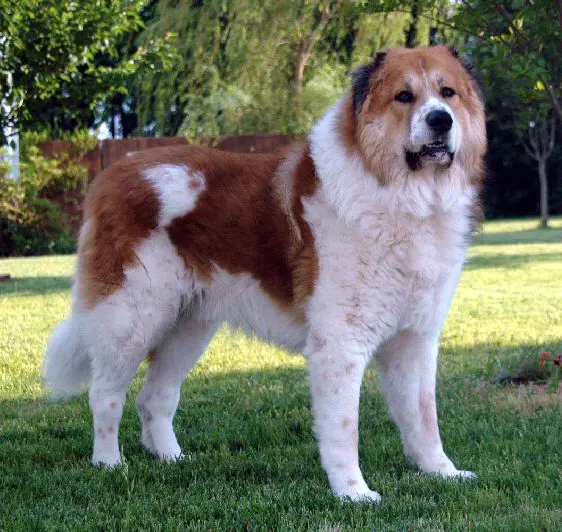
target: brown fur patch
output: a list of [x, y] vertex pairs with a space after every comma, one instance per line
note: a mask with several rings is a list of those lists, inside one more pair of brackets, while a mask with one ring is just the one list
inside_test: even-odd
[[280, 161], [279, 156], [234, 154], [201, 148], [183, 148], [166, 154], [165, 163], [184, 164], [191, 170], [202, 172], [207, 186], [193, 211], [173, 221], [168, 228], [169, 236], [188, 267], [194, 269], [201, 278], [211, 279], [213, 263], [232, 274], [249, 273], [259, 280], [265, 291], [278, 301], [288, 302], [292, 300], [293, 288], [291, 269], [289, 263], [289, 251], [292, 241], [292, 235], [287, 219], [274, 195], [272, 178]]
[[304, 219], [304, 212], [303, 199], [312, 196], [320, 184], [310, 152], [310, 147], [307, 143], [302, 157], [294, 175], [293, 212], [300, 230], [300, 242], [294, 244], [291, 254], [291, 258], [294, 265], [294, 300], [297, 308], [302, 308], [307, 298], [311, 295], [318, 276], [319, 266], [314, 244], [314, 239], [309, 225]]
[[134, 250], [157, 226], [160, 206], [158, 198], [150, 183], [141, 176], [143, 172], [159, 164], [185, 165], [191, 172], [201, 172], [205, 182], [194, 176], [187, 186], [194, 190], [204, 189], [193, 211], [172, 221], [167, 228], [170, 238], [188, 268], [192, 268], [201, 279], [211, 279], [213, 264], [233, 274], [249, 273], [260, 282], [263, 289], [279, 304], [299, 310], [312, 291], [318, 268], [312, 233], [303, 216], [302, 198], [314, 194], [318, 182], [314, 166], [307, 146], [296, 161], [291, 183], [291, 213], [286, 212], [275, 189], [274, 176], [283, 159], [283, 154], [251, 154], [229, 153], [207, 148], [179, 146], [149, 150], [123, 158], [95, 180], [88, 195], [84, 227], [80, 250], [79, 294], [89, 308], [119, 288], [123, 284], [125, 268], [139, 263]]
[[156, 228], [159, 212], [159, 201], [151, 185], [139, 175], [137, 164], [131, 164], [130, 157], [125, 157], [95, 179], [88, 192], [85, 205], [84, 225], [81, 236], [79, 248], [79, 264], [78, 289], [83, 305], [90, 307], [120, 288], [123, 282], [125, 268], [139, 263], [134, 249]]

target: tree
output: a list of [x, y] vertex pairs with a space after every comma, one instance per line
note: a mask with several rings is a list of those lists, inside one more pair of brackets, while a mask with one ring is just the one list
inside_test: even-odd
[[420, 4], [419, 0], [411, 0], [411, 13], [412, 19], [408, 28], [405, 34], [405, 46], [408, 48], [414, 48], [416, 44], [417, 38], [419, 17], [420, 15]]
[[[295, 95], [301, 95], [303, 86], [305, 69], [310, 59], [314, 47], [321, 37], [323, 32], [334, 14], [334, 10], [338, 8], [343, 2], [333, 0], [328, 2], [314, 2], [311, 9], [306, 9], [306, 3], [302, 2], [301, 7], [301, 15], [296, 25], [298, 32], [297, 58], [295, 72]], [[306, 19], [311, 17], [312, 21]]]
[[[150, 2], [143, 0], [0, 0], [0, 86], [5, 102], [0, 119], [1, 131], [9, 125], [16, 129], [34, 130], [49, 129], [54, 136], [82, 127], [92, 127], [104, 102], [116, 95], [128, 93], [128, 82], [133, 74], [158, 62], [163, 52], [159, 42], [145, 48], [137, 48], [128, 54], [120, 54], [120, 48], [130, 35], [134, 35], [142, 26], [141, 11]], [[6, 138], [0, 138], [1, 143], [5, 143]]]
[[[512, 0], [506, 3], [500, 0], [462, 0], [462, 5], [452, 20], [458, 27], [471, 33], [482, 43], [504, 50], [504, 54], [510, 55], [509, 60], [516, 61], [518, 68], [513, 71], [514, 77], [531, 73], [536, 84], [535, 88], [544, 91], [549, 102], [558, 118], [562, 123], [562, 58], [560, 53], [562, 38], [562, 0]], [[509, 69], [504, 75], [511, 74]]]
[[548, 196], [548, 185], [546, 164], [554, 149], [555, 133], [555, 119], [542, 117], [538, 116], [537, 119], [530, 121], [527, 129], [528, 137], [528, 141], [523, 143], [525, 150], [531, 157], [537, 161], [540, 187], [540, 228], [547, 228], [549, 219]]
[[[200, 136], [270, 131], [296, 133], [307, 130], [329, 104], [334, 102], [347, 88], [350, 70], [384, 47], [404, 43], [405, 32], [410, 23], [411, 13], [394, 13], [394, 2], [359, 0], [211, 0], [195, 2], [178, 2], [174, 0], [159, 0], [154, 19], [140, 36], [139, 43], [146, 39], [160, 38], [171, 32], [177, 35], [178, 54], [170, 73], [163, 74], [156, 69], [136, 80], [140, 133], [148, 135], [154, 134]], [[428, 22], [420, 19], [416, 24], [418, 32], [415, 44], [427, 44], [430, 32]]]

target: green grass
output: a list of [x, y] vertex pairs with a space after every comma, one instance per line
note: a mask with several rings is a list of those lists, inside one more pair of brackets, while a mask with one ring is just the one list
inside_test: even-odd
[[[440, 366], [439, 408], [445, 448], [459, 467], [478, 472], [477, 482], [451, 482], [420, 475], [403, 458], [398, 434], [384, 407], [374, 368], [370, 369], [363, 389], [360, 435], [362, 469], [370, 486], [384, 494], [382, 505], [343, 503], [331, 496], [311, 432], [311, 418], [304, 360], [240, 335], [222, 331], [186, 383], [176, 421], [179, 441], [194, 459], [171, 465], [159, 463], [144, 451], [139, 441], [140, 427], [132, 399], [127, 404], [121, 430], [121, 442], [128, 465], [114, 472], [92, 469], [89, 463], [92, 431], [86, 396], [59, 405], [47, 401], [39, 377], [42, 356], [51, 327], [68, 315], [74, 256], [0, 260], [0, 272], [12, 273], [13, 282], [0, 285], [0, 529], [155, 529], [466, 530], [559, 530], [562, 522], [562, 395], [543, 386], [509, 387], [494, 385], [493, 376], [525, 354], [536, 357], [543, 351], [562, 352], [562, 219], [556, 219], [552, 230], [535, 231], [536, 221], [490, 222], [472, 250], [443, 336]], [[141, 375], [134, 381], [133, 392], [139, 389]]]

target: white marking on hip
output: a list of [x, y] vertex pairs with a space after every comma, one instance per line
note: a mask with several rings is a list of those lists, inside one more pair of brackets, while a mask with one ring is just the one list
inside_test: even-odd
[[154, 187], [159, 197], [161, 203], [159, 221], [159, 226], [164, 227], [170, 224], [174, 219], [185, 215], [194, 209], [200, 196], [205, 189], [205, 178], [203, 172], [191, 172], [188, 167], [183, 165], [160, 164], [145, 170], [144, 176]]

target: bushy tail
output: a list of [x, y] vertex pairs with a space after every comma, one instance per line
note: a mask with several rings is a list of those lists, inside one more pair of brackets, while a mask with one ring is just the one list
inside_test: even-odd
[[44, 383], [51, 391], [54, 398], [63, 399], [76, 395], [83, 391], [89, 383], [91, 371], [87, 352], [81, 341], [79, 322], [77, 315], [73, 315], [58, 326], [50, 339], [45, 356], [43, 371]]

